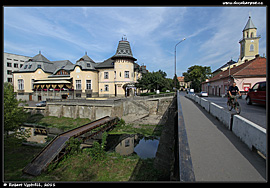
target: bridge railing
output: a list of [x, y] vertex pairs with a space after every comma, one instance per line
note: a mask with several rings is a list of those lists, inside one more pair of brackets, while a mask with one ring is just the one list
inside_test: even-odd
[[191, 182], [195, 181], [195, 176], [193, 168], [192, 161], [190, 153], [188, 141], [183, 114], [180, 99], [180, 93], [181, 92], [177, 91], [177, 112], [176, 131], [176, 138], [177, 136], [179, 137], [175, 140], [176, 148], [177, 152], [176, 153], [178, 159], [180, 160], [175, 163], [179, 162], [178, 163], [179, 169], [179, 180], [185, 182]]

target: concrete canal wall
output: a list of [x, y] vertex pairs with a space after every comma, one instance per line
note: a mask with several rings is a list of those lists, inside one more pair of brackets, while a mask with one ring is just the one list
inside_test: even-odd
[[144, 99], [140, 100], [141, 99], [121, 99], [111, 100], [113, 99], [107, 100], [84, 100], [86, 99], [80, 100], [51, 100], [47, 101], [46, 107], [23, 107], [32, 114], [37, 114], [35, 113], [43, 114], [44, 116], [67, 117], [76, 119], [77, 118], [88, 118], [92, 120], [95, 120], [105, 116], [117, 116], [120, 118], [127, 115], [131, 114], [138, 115], [142, 115], [149, 114], [147, 115], [155, 114], [162, 115], [166, 110], [173, 98], [173, 96], [168, 97], [149, 99], [148, 100]]

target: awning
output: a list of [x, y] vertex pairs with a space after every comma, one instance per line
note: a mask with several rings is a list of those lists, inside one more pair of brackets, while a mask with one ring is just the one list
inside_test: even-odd
[[47, 84], [71, 84], [71, 81], [63, 80], [44, 80], [42, 81], [35, 81], [37, 82], [33, 83], [34, 85]]

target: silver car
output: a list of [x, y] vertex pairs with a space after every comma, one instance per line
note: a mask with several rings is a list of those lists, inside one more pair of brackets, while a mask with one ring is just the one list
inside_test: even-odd
[[36, 104], [37, 107], [42, 107], [46, 106], [46, 101], [42, 101]]
[[203, 90], [200, 94], [201, 97], [208, 97], [208, 93], [204, 91]]

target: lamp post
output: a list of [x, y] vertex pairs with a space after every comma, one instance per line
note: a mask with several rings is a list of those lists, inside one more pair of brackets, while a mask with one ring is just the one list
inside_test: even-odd
[[[186, 38], [184, 38], [179, 42], [175, 45], [175, 76], [176, 76], [176, 48], [178, 44], [179, 44], [184, 41]], [[176, 80], [175, 80], [175, 88], [176, 88]], [[176, 78], [176, 79], [178, 79]]]

